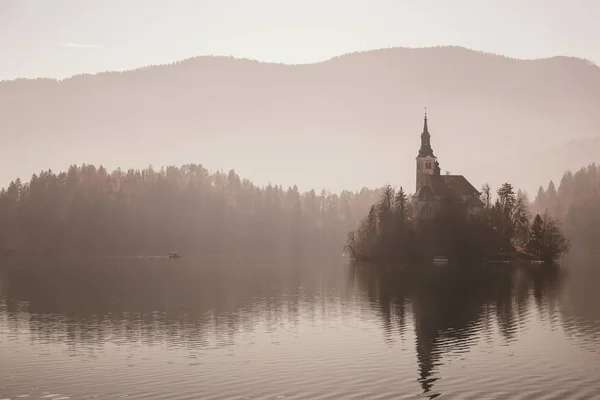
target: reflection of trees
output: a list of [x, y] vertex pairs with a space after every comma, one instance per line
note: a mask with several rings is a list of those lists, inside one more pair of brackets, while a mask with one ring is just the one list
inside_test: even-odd
[[375, 309], [382, 320], [384, 331], [388, 340], [392, 340], [395, 329], [401, 337], [405, 329], [406, 323], [407, 302], [408, 288], [403, 285], [405, 281], [402, 277], [404, 276], [404, 272], [393, 266], [380, 268], [373, 268], [373, 264], [361, 262], [353, 262], [349, 270], [350, 276], [356, 286], [364, 290], [370, 305]]
[[565, 295], [560, 308], [560, 313], [564, 322], [563, 327], [567, 336], [571, 337], [591, 351], [598, 352], [600, 348], [600, 292], [597, 287], [600, 280], [600, 258], [577, 259], [573, 257], [570, 261], [570, 270], [565, 289]]
[[[536, 304], [549, 304], [548, 296], [556, 296], [560, 275], [555, 271], [503, 267], [499, 268], [489, 267], [463, 270], [455, 269], [422, 270], [417, 272], [410, 270], [402, 271], [376, 267], [372, 265], [360, 264], [353, 268], [354, 278], [367, 292], [373, 306], [380, 312], [384, 327], [392, 326], [395, 322], [402, 327], [406, 322], [406, 305], [411, 304], [415, 335], [419, 380], [424, 393], [433, 398], [440, 394], [433, 391], [433, 385], [439, 378], [437, 369], [443, 362], [442, 357], [445, 353], [469, 351], [470, 347], [482, 338], [495, 324], [505, 340], [512, 341], [519, 327], [526, 322], [529, 303], [533, 294]], [[398, 314], [392, 314], [390, 310], [403, 310]]]
[[188, 264], [182, 259], [169, 267], [166, 260], [146, 261], [118, 261], [112, 262], [101, 261], [87, 265], [25, 269], [3, 270], [1, 301], [8, 329], [14, 333], [25, 328], [34, 340], [67, 343], [74, 347], [99, 348], [108, 342], [121, 343], [142, 342], [146, 345], [187, 346], [191, 348], [214, 341], [221, 345], [233, 343], [235, 332], [239, 329], [251, 330], [257, 324], [262, 324], [269, 328], [284, 322], [295, 325], [300, 308], [309, 314], [316, 312], [314, 303], [317, 296], [323, 301], [330, 301], [328, 290], [336, 285], [319, 285], [314, 281], [336, 279], [327, 275], [327, 267], [323, 271], [310, 265], [262, 266], [228, 262], [217, 266], [215, 259], [206, 267]]
[[[505, 342], [513, 341], [533, 315], [551, 323], [568, 312], [558, 302], [564, 286], [561, 274], [555, 270], [528, 268], [488, 267], [471, 270], [442, 269], [400, 270], [394, 266], [376, 268], [370, 264], [356, 263], [348, 269], [349, 276], [342, 275], [340, 266], [280, 263], [273, 267], [256, 263], [205, 261], [196, 264], [182, 258], [168, 267], [168, 261], [105, 261], [72, 267], [4, 270], [0, 267], [0, 316], [2, 324], [14, 333], [26, 331], [33, 341], [68, 343], [71, 350], [92, 352], [108, 343], [184, 348], [195, 350], [203, 346], [226, 346], [235, 342], [240, 331], [275, 332], [283, 323], [293, 327], [301, 317], [308, 321], [326, 319], [333, 309], [366, 305], [369, 317], [375, 312], [387, 341], [406, 340], [403, 333], [414, 328], [418, 380], [426, 396], [435, 397], [441, 367], [451, 357], [467, 352], [476, 344], [499, 336]], [[563, 326], [576, 336], [589, 326], [595, 314], [598, 319], [597, 301], [590, 301], [590, 288], [597, 280], [586, 279], [586, 288], [574, 287], [582, 294], [576, 301], [588, 300], [587, 309], [577, 302], [578, 310], [589, 310], [588, 314], [571, 314], [576, 321]]]

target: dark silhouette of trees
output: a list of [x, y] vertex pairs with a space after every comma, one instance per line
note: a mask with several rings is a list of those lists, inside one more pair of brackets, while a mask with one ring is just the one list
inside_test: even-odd
[[398, 261], [415, 263], [428, 259], [437, 254], [464, 259], [477, 255], [481, 256], [481, 231], [489, 228], [481, 220], [468, 218], [463, 204], [451, 197], [444, 199], [442, 206], [433, 222], [418, 222], [413, 219], [413, 205], [402, 188], [397, 191], [387, 185], [383, 190], [378, 202], [372, 206], [368, 214], [359, 224], [356, 230], [348, 234], [346, 249], [353, 258], [360, 260]]
[[492, 190], [489, 184], [485, 183], [482, 187], [481, 192], [481, 196], [480, 198], [483, 203], [485, 208], [485, 211], [487, 214], [492, 206]]
[[[551, 263], [559, 259], [570, 250], [570, 245], [564, 234], [558, 221], [547, 213], [537, 214], [532, 221], [529, 201], [526, 194], [520, 191], [515, 194], [512, 185], [505, 183], [498, 189], [495, 203], [486, 213], [489, 224], [506, 242], [515, 247], [515, 250], [530, 254], [543, 261]], [[545, 201], [550, 201], [551, 206], [556, 210], [556, 190], [551, 182], [549, 191], [545, 192], [541, 189], [542, 193], [537, 196]]]
[[347, 251], [352, 257], [413, 260], [437, 250], [452, 254], [475, 254], [501, 248], [534, 246], [537, 233], [532, 231], [529, 209], [544, 219], [546, 251], [535, 250], [531, 253], [545, 259], [560, 257], [569, 247], [558, 221], [562, 221], [570, 241], [596, 252], [600, 235], [600, 176], [594, 164], [575, 173], [566, 172], [557, 190], [551, 183], [547, 190], [541, 189], [529, 208], [527, 196], [504, 183], [493, 200], [489, 184], [482, 189], [484, 211], [479, 219], [465, 219], [463, 210], [451, 199], [446, 199], [432, 232], [412, 220], [412, 202], [402, 188], [397, 191], [388, 186], [378, 190], [363, 189], [357, 192], [342, 191], [338, 194], [323, 190], [318, 194], [313, 190], [301, 193], [296, 186], [285, 189], [278, 185], [257, 186], [248, 180], [240, 178], [234, 171], [209, 173], [202, 165], [188, 164], [181, 167], [168, 166], [157, 171], [151, 166], [142, 170], [116, 170], [109, 173], [105, 168], [91, 165], [72, 166], [65, 172], [41, 171], [25, 183], [17, 179], [0, 191], [0, 253], [16, 250], [24, 253], [141, 254], [162, 253], [173, 250], [188, 252], [215, 252], [332, 251], [340, 248], [348, 231], [355, 229], [347, 239]]
[[345, 249], [356, 260], [388, 260], [414, 262], [429, 260], [436, 255], [442, 255], [461, 262], [470, 262], [500, 253], [516, 257], [520, 252], [523, 257], [526, 249], [532, 255], [549, 263], [558, 259], [569, 250], [569, 244], [562, 231], [558, 222], [547, 215], [537, 216], [534, 220], [535, 226], [531, 227], [527, 196], [519, 190], [516, 194], [512, 185], [506, 182], [498, 189], [494, 201], [490, 185], [484, 184], [481, 197], [484, 204], [482, 212], [475, 215], [469, 215], [464, 203], [454, 196], [449, 195], [441, 200], [441, 206], [433, 221], [417, 221], [413, 219], [410, 202], [401, 187], [397, 193], [389, 186], [384, 187], [378, 200], [370, 209], [368, 214], [359, 224], [356, 230], [348, 234]]
[[370, 209], [366, 217], [360, 221], [356, 230], [348, 233], [345, 249], [353, 259], [407, 259], [406, 247], [412, 224], [412, 214], [408, 197], [401, 186], [397, 193], [391, 186], [387, 185], [383, 189], [379, 199]]
[[334, 251], [341, 247], [346, 232], [356, 226], [358, 216], [362, 215], [375, 200], [380, 190], [363, 189], [359, 192], [344, 191], [338, 194], [323, 190], [318, 196], [314, 190], [301, 194], [296, 186], [285, 189], [277, 185], [257, 186], [248, 180], [240, 178], [234, 171], [209, 173], [202, 165], [188, 164], [178, 168], [171, 166], [157, 171], [151, 167], [141, 170], [107, 172], [105, 168], [91, 165], [73, 166], [66, 172], [43, 171], [24, 184], [18, 179], [0, 192], [0, 250], [17, 250], [24, 253], [132, 254], [161, 254], [174, 250], [185, 252], [215, 252]]
[[542, 216], [538, 213], [533, 220], [530, 231], [529, 240], [525, 247], [528, 252], [538, 257], [545, 262], [550, 263], [568, 251], [570, 247], [569, 243], [562, 231], [558, 222], [551, 217], [547, 212]]
[[497, 197], [493, 206], [489, 209], [488, 213], [491, 224], [495, 229], [505, 240], [513, 242], [518, 245], [523, 245], [526, 243], [528, 236], [529, 218], [528, 211], [523, 198], [516, 195], [512, 186], [508, 183], [504, 183], [497, 191]]

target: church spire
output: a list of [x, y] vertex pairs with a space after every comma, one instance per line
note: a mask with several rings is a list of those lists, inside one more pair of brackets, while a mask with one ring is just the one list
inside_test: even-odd
[[430, 144], [430, 134], [428, 130], [427, 117], [427, 113], [425, 108], [423, 132], [421, 134], [421, 145], [418, 156], [421, 157], [431, 156], [434, 157], [433, 151]]

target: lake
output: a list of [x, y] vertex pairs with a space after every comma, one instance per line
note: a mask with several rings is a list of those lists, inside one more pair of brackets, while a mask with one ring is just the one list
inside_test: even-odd
[[441, 267], [405, 271], [394, 267], [350, 263], [341, 257], [314, 261], [264, 261], [239, 257], [217, 257], [189, 260], [184, 258], [174, 261], [163, 259], [111, 259], [5, 263], [0, 269], [0, 399], [34, 398], [61, 399], [397, 399], [439, 398], [458, 399], [581, 399], [600, 398], [600, 293], [597, 289], [600, 265], [589, 262], [559, 269], [480, 266], [467, 271]]

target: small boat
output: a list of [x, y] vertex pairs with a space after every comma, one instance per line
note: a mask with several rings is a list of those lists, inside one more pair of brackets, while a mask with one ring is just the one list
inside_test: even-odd
[[448, 264], [448, 258], [443, 256], [435, 256], [433, 259], [434, 266], [435, 265], [444, 265]]
[[181, 257], [179, 253], [177, 252], [170, 252], [169, 251], [168, 256], [171, 260], [171, 258], [177, 259]]

